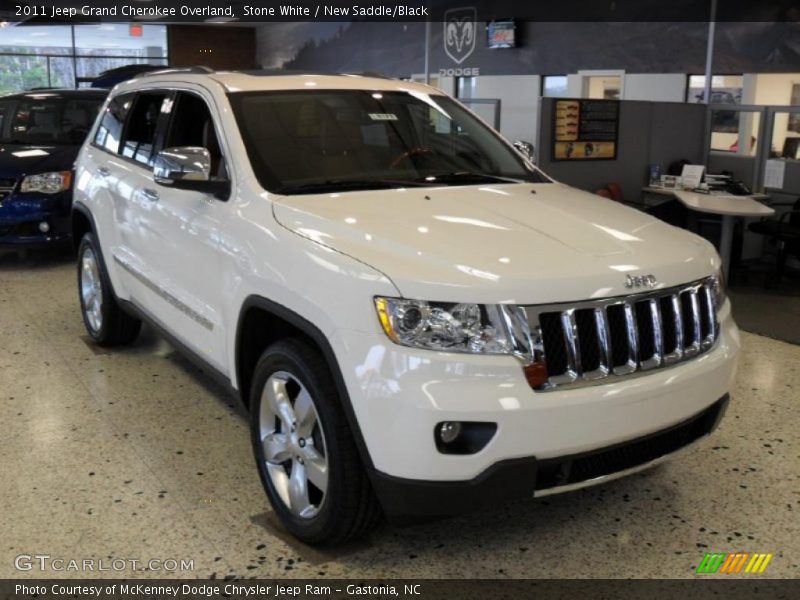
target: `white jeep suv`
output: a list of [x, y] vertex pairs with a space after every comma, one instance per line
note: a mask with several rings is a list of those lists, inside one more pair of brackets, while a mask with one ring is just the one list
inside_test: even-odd
[[725, 409], [741, 342], [719, 274], [720, 261], [711, 244], [635, 210], [551, 180], [460, 103], [432, 87], [380, 78], [323, 75], [281, 76], [191, 69], [151, 73], [115, 87], [77, 161], [74, 207], [74, 238], [79, 241], [78, 285], [85, 327], [99, 345], [132, 343], [145, 320], [230, 386], [250, 409], [256, 465], [273, 508], [288, 530], [308, 543], [338, 543], [365, 533], [382, 514], [394, 521], [432, 518], [599, 483], [651, 465], [711, 433]]

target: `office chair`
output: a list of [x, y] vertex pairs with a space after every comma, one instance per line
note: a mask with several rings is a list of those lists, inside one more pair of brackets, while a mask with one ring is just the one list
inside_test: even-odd
[[644, 212], [649, 212], [647, 207], [643, 204], [638, 202], [625, 201], [620, 184], [612, 181], [603, 188], [599, 189], [594, 192], [597, 195], [607, 198], [624, 205], [635, 208]]
[[[753, 232], [767, 237], [770, 241], [778, 245], [778, 254], [774, 279], [774, 283], [779, 283], [783, 275], [786, 260], [789, 254], [800, 254], [800, 197], [793, 205], [792, 210], [786, 211], [777, 219], [766, 219], [750, 224], [748, 228]], [[771, 282], [768, 278], [764, 287], [770, 287]]]

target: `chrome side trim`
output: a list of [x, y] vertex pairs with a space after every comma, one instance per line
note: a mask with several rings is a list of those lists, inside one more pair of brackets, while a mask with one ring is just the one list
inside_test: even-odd
[[712, 432], [709, 432], [686, 445], [674, 451], [661, 456], [640, 465], [605, 475], [575, 483], [549, 488], [534, 492], [534, 498], [544, 497], [573, 491], [602, 484], [634, 474], [654, 467], [668, 460], [678, 456], [692, 449], [708, 438]]
[[214, 326], [212, 322], [158, 285], [153, 282], [132, 265], [116, 254], [113, 257], [116, 263], [118, 264], [146, 287], [155, 293], [172, 306], [192, 319], [209, 331], [213, 330]]

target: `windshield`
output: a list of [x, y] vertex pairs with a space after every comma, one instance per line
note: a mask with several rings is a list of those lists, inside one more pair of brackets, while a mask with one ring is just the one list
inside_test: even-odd
[[316, 193], [348, 189], [374, 189], [409, 186], [458, 185], [504, 182], [550, 182], [548, 178], [524, 161], [520, 155], [458, 103], [445, 96], [408, 92], [380, 92], [357, 90], [251, 92], [230, 94], [237, 121], [256, 175], [264, 189], [284, 194]]
[[13, 144], [46, 145], [81, 145], [93, 124], [102, 103], [101, 97], [85, 97], [81, 98], [67, 97], [50, 94], [42, 94], [4, 99], [0, 99], [0, 143]]

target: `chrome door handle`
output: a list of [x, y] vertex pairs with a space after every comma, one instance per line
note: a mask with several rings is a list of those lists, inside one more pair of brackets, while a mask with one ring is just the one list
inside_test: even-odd
[[99, 167], [95, 170], [97, 174], [102, 177], [106, 177], [110, 175], [112, 173], [111, 172], [108, 168], [104, 167]]
[[146, 188], [141, 190], [141, 195], [147, 200], [151, 202], [157, 202], [159, 199], [159, 195], [156, 191]]

